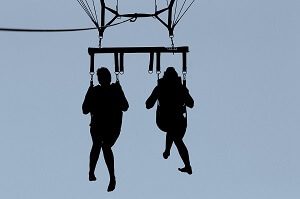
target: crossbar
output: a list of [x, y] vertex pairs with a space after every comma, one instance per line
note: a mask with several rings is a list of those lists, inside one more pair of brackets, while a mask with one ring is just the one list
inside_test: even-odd
[[189, 50], [188, 46], [183, 46], [179, 47], [119, 47], [97, 48], [88, 48], [88, 52], [90, 56], [90, 65], [91, 85], [93, 85], [93, 77], [95, 70], [94, 68], [95, 54], [107, 54], [109, 53], [114, 54], [115, 69], [115, 73], [118, 74], [123, 74], [124, 72], [124, 54], [129, 53], [148, 53], [150, 56], [149, 68], [148, 72], [151, 73], [153, 72], [154, 54], [156, 54], [156, 70], [157, 74], [159, 74], [161, 70], [161, 54], [164, 53], [181, 53], [182, 55], [182, 69], [183, 73], [186, 73], [187, 69], [187, 54]]
[[118, 47], [100, 48], [88, 48], [88, 53], [91, 55], [105, 53], [185, 53], [189, 52], [189, 50], [188, 46], [182, 46], [180, 47]]
[[[105, 29], [111, 25], [116, 19], [120, 17], [124, 17], [131, 18], [132, 21], [134, 21], [138, 18], [140, 18], [153, 17], [157, 19], [167, 28], [169, 32], [169, 36], [172, 37], [174, 36], [174, 29], [176, 25], [175, 23], [172, 23], [172, 11], [175, 0], [170, 0], [170, 1], [167, 7], [159, 10], [158, 11], [156, 6], [155, 11], [155, 13], [137, 13], [121, 14], [118, 12], [118, 8], [114, 9], [107, 6], [106, 5], [105, 0], [100, 0], [101, 10], [100, 8], [101, 18], [101, 24], [95, 24], [99, 32], [99, 37], [103, 38], [103, 36]], [[107, 23], [106, 22], [106, 11], [108, 11], [115, 15], [111, 21]], [[165, 12], [169, 13], [168, 14], [168, 15], [167, 23], [158, 16], [161, 14]]]

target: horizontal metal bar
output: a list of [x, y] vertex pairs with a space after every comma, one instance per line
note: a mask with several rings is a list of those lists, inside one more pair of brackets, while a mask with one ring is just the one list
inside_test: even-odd
[[153, 17], [156, 15], [154, 14], [140, 13], [133, 13], [129, 14], [119, 14], [120, 17], [131, 17], [135, 18], [148, 17]]
[[189, 47], [187, 46], [183, 46], [179, 47], [118, 47], [100, 48], [88, 48], [88, 52], [91, 56], [93, 54], [106, 53], [182, 53], [189, 52]]

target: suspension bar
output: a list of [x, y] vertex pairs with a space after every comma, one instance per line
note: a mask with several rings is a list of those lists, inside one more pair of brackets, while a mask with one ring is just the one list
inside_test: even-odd
[[189, 52], [189, 50], [188, 46], [182, 46], [180, 47], [118, 47], [100, 48], [88, 48], [88, 53], [91, 55], [105, 53], [185, 53]]
[[120, 47], [98, 48], [88, 48], [88, 52], [90, 56], [90, 75], [94, 74], [94, 62], [95, 64], [94, 58], [95, 54], [102, 54], [109, 53], [114, 54], [115, 68], [116, 75], [117, 74], [123, 74], [124, 72], [124, 57], [125, 53], [149, 53], [150, 55], [150, 60], [148, 73], [152, 73], [153, 71], [154, 53], [156, 56], [156, 72], [160, 74], [161, 68], [161, 53], [181, 53], [182, 55], [183, 64], [182, 66], [182, 70], [186, 75], [187, 67], [187, 54], [189, 51], [189, 47], [187, 46], [182, 46], [180, 47]]
[[[110, 25], [119, 17], [136, 18], [134, 19], [140, 18], [153, 17], [157, 19], [167, 28], [169, 32], [169, 36], [172, 37], [174, 36], [174, 29], [176, 24], [172, 24], [172, 11], [175, 0], [170, 0], [169, 6], [160, 10], [155, 10], [155, 13], [137, 13], [121, 14], [116, 10], [106, 6], [105, 0], [100, 0], [101, 10], [100, 8], [101, 17], [101, 21], [100, 28], [98, 24], [95, 24], [98, 29], [99, 33], [99, 37], [103, 38], [104, 30], [105, 32], [106, 26]], [[114, 15], [113, 19], [106, 24], [106, 9]], [[166, 22], [159, 17], [159, 15], [165, 12], [166, 10], [168, 13], [168, 17], [167, 22]]]

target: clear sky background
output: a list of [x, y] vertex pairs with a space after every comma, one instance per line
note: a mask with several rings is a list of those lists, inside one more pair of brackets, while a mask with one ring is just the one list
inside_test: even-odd
[[[175, 30], [175, 46], [189, 45], [190, 49], [188, 56], [188, 87], [195, 100], [195, 108], [189, 111], [189, 121], [185, 141], [189, 150], [194, 173], [190, 176], [178, 172], [177, 168], [183, 166], [175, 147], [168, 161], [163, 160], [164, 136], [155, 125], [155, 110], [146, 110], [144, 102], [156, 84], [156, 75], [148, 75], [148, 54], [125, 55], [125, 74], [119, 78], [131, 107], [124, 115], [122, 134], [114, 147], [117, 188], [113, 193], [107, 193], [108, 175], [102, 156], [99, 161], [96, 173], [98, 181], [92, 183], [88, 181], [88, 159], [91, 143], [89, 132], [89, 117], [82, 114], [81, 105], [89, 83], [89, 64], [88, 47], [98, 47], [97, 31], [69, 33], [22, 33], [0, 32], [0, 158], [0, 197], [9, 199], [30, 198], [56, 199], [111, 198], [180, 199], [184, 198], [223, 199], [296, 199], [300, 198], [300, 137], [299, 132], [300, 108], [300, 0], [198, 0]], [[0, 27], [37, 28], [66, 28], [89, 27], [94, 26], [75, 0], [61, 1], [7, 0], [0, 3]], [[171, 46], [167, 31], [158, 21], [152, 19], [139, 19], [134, 23], [128, 23], [107, 29], [102, 46]], [[154, 1], [120, 0], [120, 12], [153, 12]], [[181, 60], [179, 55], [162, 55], [163, 69], [171, 65], [180, 71]], [[97, 55], [96, 66], [107, 66], [113, 70], [113, 56]]]

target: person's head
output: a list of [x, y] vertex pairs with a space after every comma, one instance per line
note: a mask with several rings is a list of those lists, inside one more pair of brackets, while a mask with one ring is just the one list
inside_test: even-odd
[[178, 79], [178, 75], [174, 67], [168, 67], [164, 73], [164, 77], [166, 80], [170, 80], [171, 81], [176, 80]]
[[100, 67], [102, 68], [97, 69], [97, 75], [99, 83], [99, 84], [104, 86], [106, 85], [110, 85], [111, 81], [111, 74], [109, 70], [105, 67]]

